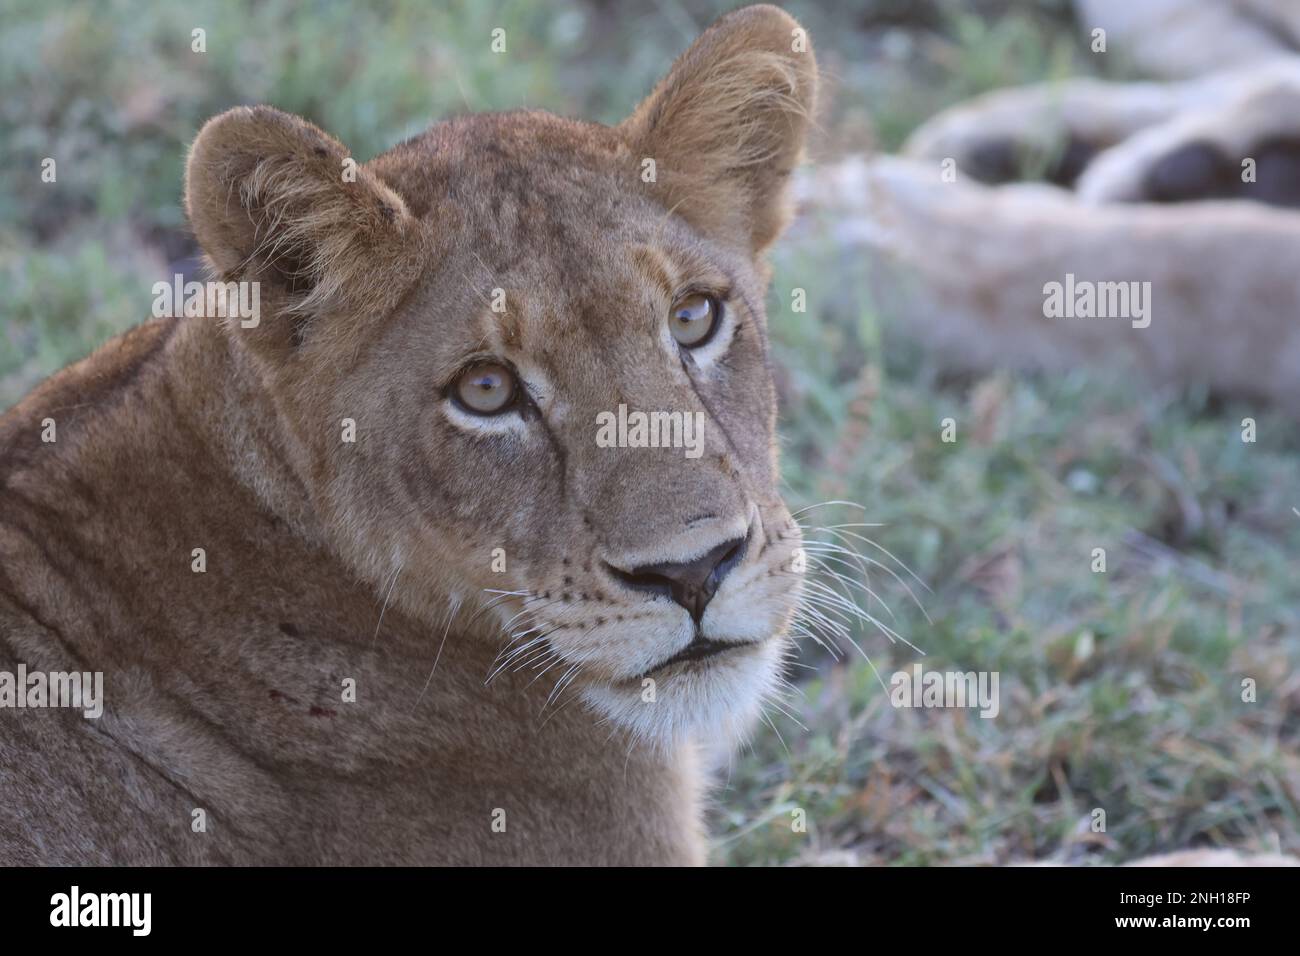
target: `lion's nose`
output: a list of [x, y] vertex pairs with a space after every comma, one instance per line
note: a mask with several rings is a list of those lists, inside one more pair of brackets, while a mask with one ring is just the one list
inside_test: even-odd
[[612, 573], [626, 584], [636, 589], [667, 595], [687, 610], [697, 624], [701, 621], [706, 607], [716, 592], [722, 580], [743, 558], [747, 538], [740, 537], [719, 544], [697, 558], [686, 562], [649, 564], [626, 570], [610, 566]]

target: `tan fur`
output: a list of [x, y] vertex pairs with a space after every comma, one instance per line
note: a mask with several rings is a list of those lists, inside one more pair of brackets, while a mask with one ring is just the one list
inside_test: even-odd
[[[1196, 383], [1230, 394], [1271, 400], [1290, 410], [1300, 410], [1300, 328], [1294, 320], [1300, 304], [1300, 217], [1288, 210], [1242, 201], [1173, 204], [1084, 204], [1068, 191], [1039, 183], [990, 187], [964, 179], [944, 184], [937, 165], [884, 156], [873, 161], [851, 160], [820, 170], [819, 181], [801, 186], [803, 203], [833, 222], [829, 233], [838, 244], [866, 252], [871, 289], [883, 311], [900, 322], [949, 366], [973, 370], [1010, 368], [1064, 371], [1086, 364], [1105, 369], [1131, 369], [1153, 384]], [[1044, 285], [1063, 281], [1068, 273], [1088, 282], [1150, 281], [1150, 327], [1136, 329], [1128, 319], [1046, 317]]]
[[[1076, 162], [1086, 164], [1085, 182], [1111, 153], [1123, 153], [1152, 134], [1163, 142], [1168, 136], [1155, 130], [1187, 128], [1198, 134], [1215, 122], [1239, 128], [1241, 103], [1255, 101], [1272, 90], [1293, 87], [1300, 79], [1300, 58], [1289, 58], [1177, 82], [1118, 82], [1081, 78], [996, 90], [949, 107], [922, 123], [909, 137], [902, 151], [905, 156], [939, 162], [951, 158], [964, 176], [992, 183], [1018, 178], [1041, 178], [1074, 151]], [[1273, 123], [1283, 130], [1288, 122], [1285, 114], [1272, 113]], [[1005, 170], [1014, 176], [989, 175]], [[1071, 177], [1061, 185], [1073, 185]]]
[[[96, 721], [67, 710], [0, 711], [0, 863], [701, 863], [705, 853], [700, 809], [707, 761], [746, 726], [775, 680], [799, 583], [789, 564], [800, 537], [776, 490], [773, 389], [767, 351], [762, 253], [784, 221], [783, 190], [815, 103], [813, 54], [790, 51], [794, 21], [774, 7], [752, 7], [727, 16], [705, 33], [626, 123], [613, 129], [532, 112], [449, 119], [342, 177], [346, 148], [306, 122], [265, 107], [235, 109], [207, 123], [191, 149], [185, 196], [195, 232], [221, 280], [261, 282], [261, 324], [206, 318], [151, 321], [48, 380], [0, 421], [0, 668], [103, 671], [106, 713]], [[692, 558], [738, 533], [752, 536], [743, 561], [724, 581], [702, 621], [711, 638], [754, 646], [659, 674], [656, 703], [643, 703], [640, 674], [690, 641], [687, 612], [663, 598], [628, 590], [603, 567]], [[537, 416], [489, 425], [457, 419], [444, 390], [469, 357], [508, 357], [536, 392]], [[618, 407], [702, 413], [706, 419], [704, 455], [690, 460], [678, 449], [597, 448], [594, 416]], [[700, 285], [725, 294], [735, 325], [724, 355], [683, 361], [664, 331], [673, 293]], [[487, 680], [514, 631], [546, 637], [537, 654]], [[642, 157], [657, 158], [658, 182], [641, 181]], [[207, 573], [191, 571], [192, 548], [206, 550]], [[57, 421], [57, 442], [41, 442], [43, 419]], [[343, 419], [356, 420], [356, 443], [341, 441]], [[489, 308], [496, 288], [506, 293], [505, 315]], [[194, 810], [206, 811], [207, 833], [192, 831]], [[343, 701], [344, 681], [356, 681], [357, 702]]]
[[[1270, 141], [1300, 141], [1300, 57], [1271, 66], [1228, 77], [1214, 84], [1219, 93], [1207, 104], [1193, 103], [1164, 122], [1153, 125], [1098, 155], [1079, 179], [1075, 189], [1082, 200], [1095, 203], [1143, 201], [1150, 198], [1148, 182], [1153, 166], [1182, 148], [1197, 145], [1217, 151], [1235, 176], [1239, 177], [1242, 159], [1259, 156], [1261, 146]], [[1243, 184], [1242, 197], [1251, 196], [1251, 184]], [[1122, 88], [1117, 100], [1124, 100]]]
[[[874, 290], [949, 364], [974, 369], [1010, 367], [1064, 370], [1079, 364], [1129, 365], [1156, 383], [1191, 383], [1300, 410], [1300, 334], [1294, 320], [1300, 301], [1295, 281], [1300, 223], [1293, 210], [1300, 195], [1291, 173], [1299, 139], [1293, 108], [1300, 97], [1300, 60], [1290, 58], [1178, 83], [1113, 83], [1083, 79], [1003, 91], [957, 105], [922, 125], [906, 144], [907, 160], [845, 161], [807, 190], [809, 202], [835, 211], [843, 239], [881, 252]], [[1150, 281], [1151, 327], [1134, 329], [1122, 319], [1046, 319], [1044, 284], [1064, 281], [1067, 272], [1084, 281]], [[991, 164], [1004, 172], [1020, 157], [1059, 155], [1070, 143], [1089, 160], [1068, 189], [1026, 181], [992, 186], [977, 181]], [[1240, 164], [1248, 157], [1257, 159], [1256, 179], [1243, 183]], [[956, 161], [955, 181], [943, 181], [940, 163], [949, 156]], [[1016, 175], [1033, 175], [1023, 161]]]
[[1105, 56], [1118, 58], [1144, 75], [1173, 78], [1195, 76], [1230, 67], [1253, 65], [1274, 58], [1289, 56], [1300, 44], [1300, 11], [1292, 0], [1143, 0], [1073, 0], [1084, 41], [1090, 44], [1095, 29], [1105, 29], [1107, 42]]

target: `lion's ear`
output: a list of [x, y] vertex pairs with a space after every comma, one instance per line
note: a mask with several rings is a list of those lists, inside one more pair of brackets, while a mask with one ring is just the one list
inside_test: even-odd
[[669, 73], [619, 128], [643, 170], [651, 168], [645, 159], [654, 159], [654, 182], [649, 184], [665, 205], [704, 233], [759, 253], [776, 238], [786, 223], [785, 185], [802, 152], [815, 107], [818, 73], [811, 44], [804, 30], [787, 14], [772, 6], [752, 6], [719, 18], [676, 62]]
[[409, 246], [414, 223], [402, 199], [365, 167], [356, 165], [339, 142], [304, 120], [268, 107], [241, 107], [226, 112], [205, 123], [191, 148], [186, 171], [186, 201], [189, 218], [199, 242], [223, 280], [269, 283], [288, 308], [302, 317], [335, 307], [359, 304], [368, 310], [382, 309], [398, 293], [403, 265], [411, 258]]

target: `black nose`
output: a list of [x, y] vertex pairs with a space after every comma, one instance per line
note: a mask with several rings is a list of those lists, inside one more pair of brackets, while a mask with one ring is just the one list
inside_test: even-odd
[[747, 538], [738, 538], [721, 543], [693, 561], [681, 563], [663, 563], [640, 566], [627, 571], [609, 566], [614, 575], [633, 588], [667, 595], [687, 610], [697, 624], [701, 621], [706, 607], [716, 592], [722, 580], [743, 558]]

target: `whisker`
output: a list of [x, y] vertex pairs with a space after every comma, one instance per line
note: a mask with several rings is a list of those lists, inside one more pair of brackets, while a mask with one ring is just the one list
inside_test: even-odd
[[851, 567], [850, 562], [855, 563], [865, 579], [870, 580], [872, 575], [868, 563], [889, 575], [905, 591], [930, 625], [934, 623], [926, 609], [909, 584], [903, 579], [887, 564], [831, 541], [806, 541], [802, 548], [824, 559], [831, 559]]
[[[832, 542], [814, 541], [805, 543], [805, 549], [820, 553], [833, 553], [857, 562], [865, 575], [869, 574], [864, 563], [880, 568], [902, 587], [926, 619], [928, 624], [933, 624], [926, 609], [909, 584], [886, 564], [854, 550]], [[875, 543], [863, 538], [863, 540], [879, 548]], [[929, 587], [922, 582], [922, 586], [933, 593]], [[818, 529], [830, 531], [834, 534], [838, 532], [831, 529]], [[913, 573], [899, 562], [909, 574]]]
[[[892, 620], [897, 621], [895, 614], [885, 601], [872, 589], [866, 583], [857, 581], [847, 575], [828, 566], [824, 562], [828, 560], [833, 560], [844, 565], [852, 570], [852, 566], [842, 559], [831, 555], [824, 555], [816, 559], [818, 563], [816, 570], [826, 575], [836, 582], [846, 587], [854, 587], [864, 592], [869, 599], [879, 603]], [[846, 593], [846, 598], [852, 597]]]
[[901, 567], [921, 586], [932, 593], [932, 589], [904, 562], [887, 549], [870, 539], [860, 534], [845, 529], [856, 527], [875, 527], [879, 525], [857, 524], [843, 524], [824, 528], [828, 531], [840, 531], [882, 552]]
[[786, 754], [787, 758], [793, 759], [789, 748], [775, 723], [765, 711], [760, 711], [760, 718], [772, 729]]
[[419, 696], [416, 702], [417, 707], [420, 703], [429, 686], [439, 661], [449, 633], [452, 622], [461, 605], [461, 601], [457, 598], [453, 598], [449, 607], [446, 624], [433, 665]]
[[404, 566], [404, 560], [399, 560], [391, 575], [386, 594], [382, 604], [380, 613], [375, 630], [370, 643], [370, 649], [373, 650], [376, 641], [381, 628], [385, 613], [391, 599], [394, 588], [398, 577]]
[[792, 517], [796, 518], [800, 515], [812, 510], [819, 508], [835, 506], [842, 506], [855, 508], [866, 513], [866, 507], [858, 503], [842, 500], [832, 500], [808, 505], [792, 513]]

